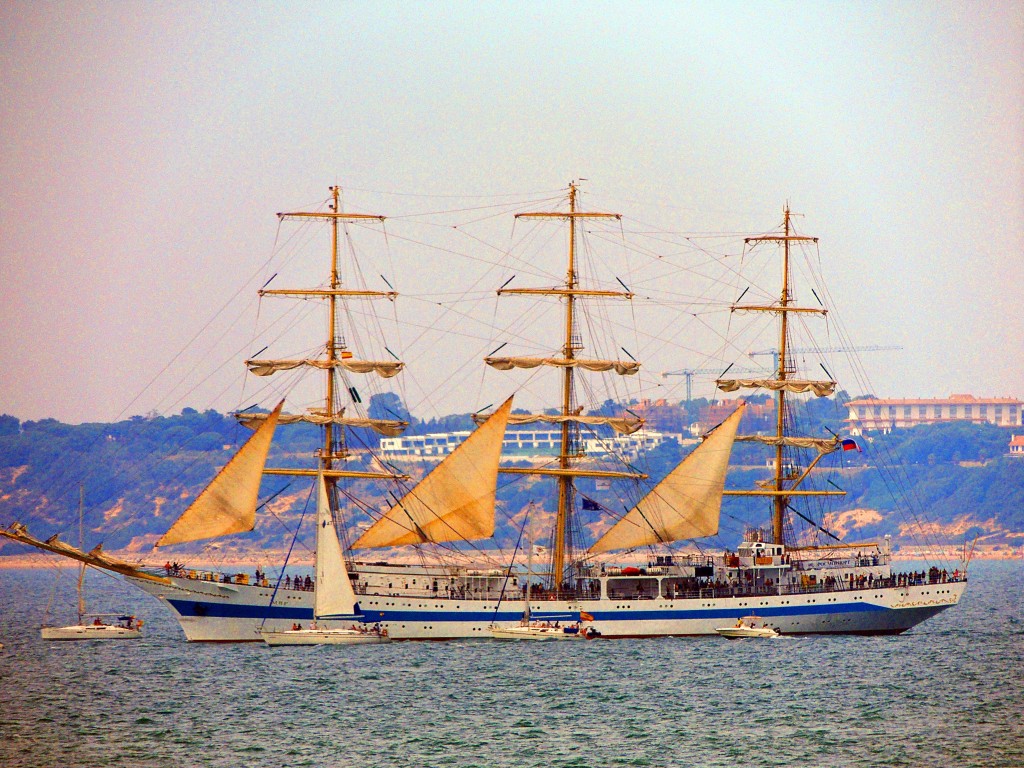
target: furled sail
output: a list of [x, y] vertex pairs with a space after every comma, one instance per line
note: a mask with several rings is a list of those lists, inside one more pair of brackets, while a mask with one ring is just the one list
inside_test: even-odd
[[282, 400], [268, 417], [156, 544], [162, 546], [210, 538], [252, 530], [255, 525], [255, 512], [260, 484], [271, 442], [284, 401]]
[[[347, 418], [341, 412], [332, 416], [325, 413], [323, 409], [312, 409], [300, 414], [288, 414], [282, 413], [278, 418], [278, 424], [288, 424], [300, 422], [322, 425], [330, 423], [335, 425], [362, 428], [370, 428], [385, 436], [392, 437], [400, 435], [408, 426], [407, 421], [377, 419]], [[270, 414], [254, 413], [238, 413], [234, 415], [239, 423], [248, 428], [255, 429], [268, 418]]]
[[600, 372], [612, 370], [621, 375], [632, 375], [637, 373], [641, 363], [634, 361], [564, 358], [521, 357], [486, 357], [485, 362], [496, 369], [505, 371], [513, 368], [532, 369], [543, 365], [562, 368], [577, 367], [596, 372]]
[[[645, 423], [642, 419], [618, 417], [565, 415], [515, 414], [509, 416], [508, 424], [515, 425], [538, 423], [558, 424], [568, 422], [573, 423], [610, 426], [617, 433], [627, 435], [632, 434], [641, 428]], [[475, 421], [482, 423], [487, 417], [474, 416]]]
[[782, 437], [763, 435], [749, 435], [735, 437], [737, 442], [758, 442], [766, 445], [803, 448], [814, 448], [822, 454], [826, 454], [836, 451], [841, 443], [840, 438], [819, 438], [786, 436]]
[[718, 531], [722, 496], [732, 446], [745, 406], [740, 406], [668, 475], [602, 536], [589, 550], [592, 554], [713, 535]]
[[812, 392], [819, 397], [829, 396], [835, 391], [836, 381], [783, 380], [779, 379], [721, 379], [716, 382], [719, 389], [726, 392], [731, 392], [744, 388], [760, 388], [775, 391], [784, 390], [789, 392], [800, 393]]
[[502, 406], [360, 537], [351, 548], [388, 547], [433, 542], [486, 539], [493, 535], [495, 524], [495, 500], [499, 462], [504, 434], [512, 404], [511, 396]]
[[356, 613], [355, 605], [356, 601], [355, 595], [343, 557], [342, 549], [338, 539], [327, 494], [326, 484], [322, 472], [317, 479], [317, 520], [314, 613], [316, 619], [348, 617]]
[[285, 360], [254, 360], [246, 360], [246, 365], [251, 373], [260, 376], [268, 376], [278, 372], [305, 366], [326, 370], [330, 368], [341, 368], [351, 372], [363, 374], [370, 373], [375, 373], [383, 378], [390, 378], [398, 374], [404, 366], [404, 362], [382, 361], [373, 361], [350, 359], [340, 359], [332, 361], [317, 359]]

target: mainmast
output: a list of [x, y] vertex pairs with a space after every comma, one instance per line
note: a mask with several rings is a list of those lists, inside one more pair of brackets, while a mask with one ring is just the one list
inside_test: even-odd
[[[339, 267], [339, 224], [369, 221], [385, 221], [384, 215], [346, 213], [340, 212], [340, 187], [332, 186], [330, 190], [332, 196], [327, 211], [278, 213], [279, 220], [321, 220], [329, 223], [331, 232], [330, 270], [328, 288], [298, 289], [261, 289], [259, 296], [282, 296], [302, 299], [321, 298], [327, 301], [328, 329], [322, 357], [302, 360], [246, 360], [249, 370], [258, 375], [267, 375], [301, 366], [317, 368], [325, 373], [325, 394], [323, 407], [299, 415], [281, 414], [280, 423], [300, 421], [319, 424], [323, 427], [323, 446], [316, 453], [320, 469], [266, 469], [265, 474], [300, 476], [316, 476], [320, 471], [331, 486], [340, 478], [406, 479], [404, 475], [336, 469], [335, 464], [349, 456], [344, 437], [344, 426], [369, 427], [385, 434], [398, 434], [408, 425], [404, 422], [386, 420], [347, 418], [339, 396], [338, 372], [342, 369], [355, 373], [375, 373], [385, 379], [395, 375], [405, 366], [402, 362], [359, 360], [354, 358], [338, 328], [339, 302], [352, 298], [384, 298], [392, 300], [398, 295], [393, 291], [352, 290], [343, 288]], [[242, 419], [248, 421], [251, 417], [243, 414]]]
[[[790, 212], [788, 201], [784, 208], [783, 256], [780, 324], [779, 361], [776, 375], [779, 382], [785, 382], [789, 372], [787, 355], [788, 337], [788, 314], [786, 310], [790, 304], [789, 280], [790, 276], [790, 244], [792, 235], [790, 229]], [[783, 386], [776, 393], [776, 436], [779, 440], [775, 448], [775, 481], [774, 488], [777, 494], [781, 494], [783, 487], [783, 446], [786, 392]], [[774, 543], [782, 543], [784, 514], [788, 500], [784, 495], [777, 495], [774, 498], [774, 509], [772, 521], [773, 539]]]
[[[796, 368], [789, 363], [788, 354], [790, 337], [789, 326], [789, 312], [827, 315], [827, 309], [800, 307], [792, 305], [790, 256], [792, 243], [806, 242], [817, 243], [819, 238], [797, 235], [791, 227], [791, 213], [788, 203], [784, 206], [783, 234], [744, 238], [745, 245], [772, 242], [782, 245], [782, 286], [778, 303], [770, 305], [733, 305], [731, 311], [773, 312], [779, 315], [779, 331], [778, 366], [771, 380], [718, 380], [717, 385], [724, 391], [734, 391], [740, 388], [765, 388], [775, 392], [776, 406], [776, 427], [774, 439], [755, 436], [741, 437], [736, 439], [770, 443], [774, 447], [775, 463], [771, 489], [748, 491], [725, 491], [726, 495], [767, 496], [773, 499], [772, 538], [775, 544], [784, 544], [784, 517], [791, 498], [795, 496], [809, 496], [844, 495], [843, 491], [797, 490], [821, 458], [838, 447], [838, 438], [831, 440], [801, 437], [792, 439], [786, 432], [787, 392], [812, 392], [819, 396], [831, 395], [837, 382], [794, 379]], [[799, 476], [784, 463], [784, 447], [817, 448], [819, 454]]]
[[[515, 367], [530, 368], [543, 365], [562, 368], [562, 392], [560, 416], [553, 419], [560, 424], [560, 446], [557, 469], [533, 468], [501, 468], [503, 473], [547, 475], [557, 478], [558, 494], [552, 562], [552, 574], [555, 588], [561, 587], [565, 574], [570, 515], [574, 500], [574, 478], [581, 476], [597, 477], [642, 478], [638, 473], [586, 470], [575, 467], [576, 462], [582, 455], [578, 438], [580, 422], [595, 423], [593, 417], [582, 417], [575, 407], [574, 377], [576, 367], [597, 371], [614, 370], [621, 374], [635, 374], [640, 365], [634, 361], [589, 360], [577, 356], [584, 348], [575, 317], [575, 301], [583, 297], [617, 297], [632, 299], [631, 292], [580, 289], [576, 265], [576, 221], [584, 219], [622, 219], [617, 213], [583, 212], [577, 210], [577, 185], [573, 181], [568, 190], [569, 211], [520, 213], [515, 218], [560, 219], [569, 222], [569, 233], [566, 277], [563, 285], [550, 288], [500, 288], [497, 294], [550, 295], [558, 296], [565, 300], [564, 328], [561, 358], [485, 358], [488, 364], [503, 370]], [[536, 420], [547, 420], [539, 416], [514, 419], [509, 423], [525, 423]], [[635, 429], [639, 427], [638, 423], [628, 428]]]
[[[79, 625], [83, 624], [85, 611], [84, 586], [84, 581], [86, 569], [86, 564], [82, 561], [80, 564], [78, 581], [77, 585], [78, 601], [77, 607], [78, 611], [78, 621]], [[79, 550], [84, 549], [83, 516], [84, 518], [84, 485], [80, 485], [79, 524]]]

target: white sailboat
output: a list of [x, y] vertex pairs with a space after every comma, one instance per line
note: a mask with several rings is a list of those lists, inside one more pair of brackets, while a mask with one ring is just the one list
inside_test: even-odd
[[326, 486], [322, 474], [317, 479], [317, 521], [314, 596], [314, 620], [308, 627], [295, 626], [286, 630], [260, 629], [260, 635], [267, 644], [273, 646], [383, 643], [390, 640], [386, 631], [377, 626], [368, 628], [360, 624], [345, 628], [323, 624], [340, 620], [362, 620], [337, 535], [328, 499]]
[[[87, 566], [80, 562], [77, 584], [77, 610], [78, 620], [77, 624], [59, 627], [44, 625], [40, 631], [42, 640], [86, 640], [109, 639], [136, 639], [141, 637], [143, 621], [133, 615], [98, 613], [90, 613], [86, 611], [84, 591], [84, 579]], [[80, 489], [79, 522], [80, 542], [83, 536], [83, 522], [84, 490]], [[107, 623], [106, 619], [114, 619], [117, 623]]]
[[[117, 639], [137, 639], [142, 637], [141, 625], [143, 620], [138, 620], [133, 616], [114, 614], [86, 614], [79, 618], [79, 624], [61, 627], [41, 627], [41, 636], [43, 640], [94, 640]], [[118, 624], [107, 624], [103, 619], [116, 617]], [[93, 616], [93, 622], [89, 623], [84, 620], [86, 616]]]
[[[501, 640], [565, 640], [592, 639], [600, 636], [600, 632], [590, 627], [582, 628], [582, 621], [586, 618], [592, 620], [590, 614], [580, 614], [580, 621], [562, 626], [560, 619], [532, 620], [530, 603], [532, 590], [534, 546], [532, 536], [528, 542], [523, 614], [518, 624], [508, 625], [491, 624], [488, 629], [493, 638]], [[568, 614], [562, 618], [571, 620], [572, 616]]]

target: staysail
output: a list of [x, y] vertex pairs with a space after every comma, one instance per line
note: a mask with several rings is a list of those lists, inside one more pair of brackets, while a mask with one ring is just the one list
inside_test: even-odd
[[355, 612], [355, 595], [343, 557], [342, 549], [337, 535], [327, 493], [326, 485], [322, 473], [317, 478], [318, 489], [315, 584], [314, 607], [314, 616], [318, 619], [347, 616], [352, 616]]
[[732, 446], [745, 406], [740, 406], [699, 446], [600, 538], [589, 550], [592, 554], [713, 535], [718, 532], [722, 495]]
[[504, 433], [512, 405], [511, 396], [502, 406], [369, 529], [353, 544], [352, 549], [399, 546], [422, 543], [485, 539], [493, 535], [495, 524], [494, 510], [498, 470]]
[[277, 421], [284, 404], [283, 399], [270, 415], [159, 540], [156, 547], [199, 540], [252, 530], [255, 525], [255, 513], [261, 479]]

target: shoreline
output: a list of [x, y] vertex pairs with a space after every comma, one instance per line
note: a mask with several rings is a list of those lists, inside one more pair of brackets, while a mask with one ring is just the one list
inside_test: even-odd
[[[163, 558], [170, 561], [180, 560], [185, 568], [215, 570], [223, 572], [234, 567], [246, 571], [255, 568], [273, 567], [284, 559], [284, 554], [273, 551], [255, 551], [251, 553], [238, 552], [214, 566], [208, 562], [190, 562], [187, 557]], [[23, 570], [57, 568], [78, 568], [78, 562], [72, 559], [43, 553], [28, 553], [19, 555], [0, 556], [0, 570]], [[922, 561], [931, 559], [959, 561], [959, 546], [952, 546], [947, 550], [939, 551], [923, 547], [904, 547], [892, 554], [892, 563]], [[1024, 547], [1012, 548], [1004, 545], [997, 548], [989, 547], [985, 548], [979, 547], [973, 553], [971, 560], [1000, 561], [1024, 561]], [[314, 563], [312, 555], [297, 557], [293, 555], [289, 565], [297, 567], [312, 567]], [[129, 563], [139, 562], [138, 552], [112, 552], [106, 553]], [[414, 557], [395, 557], [388, 561], [398, 564], [413, 564], [420, 561]], [[721, 556], [723, 552], [710, 552], [714, 556]], [[150, 567], [159, 567], [155, 561]]]

